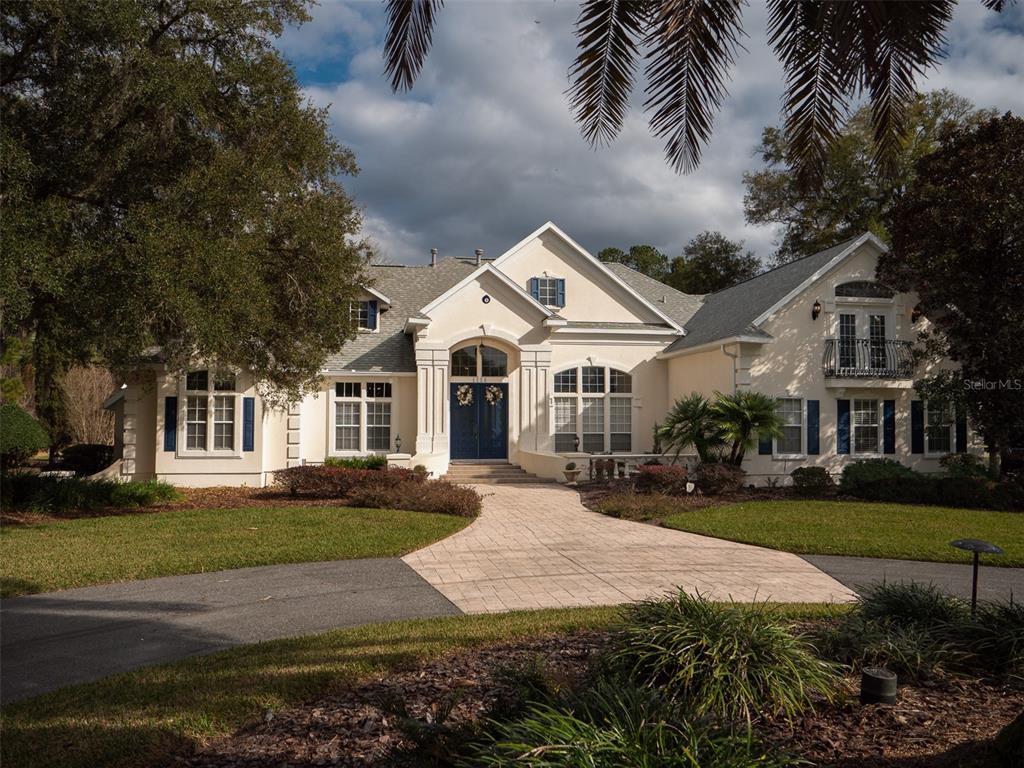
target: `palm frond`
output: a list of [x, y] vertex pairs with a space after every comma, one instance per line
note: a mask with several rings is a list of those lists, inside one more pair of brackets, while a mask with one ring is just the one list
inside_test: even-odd
[[726, 93], [725, 83], [743, 32], [741, 25], [741, 0], [663, 0], [655, 12], [646, 42], [650, 48], [646, 69], [648, 98], [644, 105], [645, 110], [655, 110], [650, 122], [651, 131], [658, 137], [667, 137], [666, 156], [676, 171], [690, 171], [698, 165], [703, 147], [710, 138], [713, 120]]
[[387, 30], [384, 47], [386, 65], [385, 72], [390, 77], [392, 89], [396, 91], [411, 89], [431, 46], [433, 28], [436, 15], [443, 6], [443, 0], [386, 0]]
[[907, 111], [915, 95], [915, 79], [940, 58], [945, 41], [944, 32], [951, 20], [954, 3], [950, 0], [931, 0], [927, 3], [916, 0], [891, 0], [887, 2], [865, 2], [860, 4], [861, 40], [859, 50], [863, 52], [863, 86], [869, 93], [875, 140], [875, 164], [884, 172], [892, 171], [905, 128]]
[[798, 0], [773, 0], [769, 10], [769, 41], [780, 57], [786, 76], [786, 91], [784, 99], [785, 126], [789, 148], [789, 159], [802, 179], [819, 178], [824, 167], [828, 149], [835, 140], [848, 107], [846, 95], [853, 86], [855, 69], [848, 47], [835, 45], [841, 34], [848, 36], [855, 28], [853, 16], [854, 4], [805, 2]]
[[638, 43], [644, 33], [650, 14], [648, 0], [584, 0], [576, 24], [578, 54], [570, 72], [573, 82], [568, 92], [571, 109], [585, 139], [592, 144], [610, 142], [620, 132], [628, 107], [628, 101], [634, 84]]

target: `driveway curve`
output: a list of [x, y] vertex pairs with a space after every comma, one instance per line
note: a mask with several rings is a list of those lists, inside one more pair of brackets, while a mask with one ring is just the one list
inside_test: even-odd
[[797, 602], [846, 602], [856, 597], [849, 588], [797, 555], [603, 516], [584, 508], [576, 491], [554, 484], [475, 486], [484, 497], [482, 514], [473, 524], [446, 539], [405, 556], [403, 560], [466, 614], [524, 609], [616, 604], [659, 596], [680, 587], [718, 600]]

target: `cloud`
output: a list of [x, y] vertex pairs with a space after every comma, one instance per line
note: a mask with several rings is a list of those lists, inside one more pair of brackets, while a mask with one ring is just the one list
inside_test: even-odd
[[[742, 173], [756, 166], [754, 152], [763, 126], [779, 122], [782, 70], [765, 41], [766, 12], [758, 3], [746, 9], [747, 52], [740, 52], [726, 99], [698, 171], [679, 176], [666, 165], [661, 141], [649, 135], [639, 87], [621, 135], [609, 147], [591, 148], [580, 136], [564, 95], [575, 50], [573, 30], [578, 4], [545, 2], [450, 3], [440, 12], [432, 51], [412, 92], [394, 95], [384, 77], [381, 51], [384, 18], [379, 4], [330, 2], [314, 8], [312, 22], [283, 36], [280, 48], [295, 64], [310, 100], [328, 108], [335, 137], [355, 151], [362, 173], [346, 185], [366, 210], [365, 229], [388, 261], [409, 263], [426, 261], [433, 246], [445, 254], [467, 255], [477, 246], [496, 256], [548, 219], [555, 221], [590, 250], [648, 242], [674, 256], [699, 231], [713, 228], [745, 241], [763, 259], [772, 253], [773, 229], [744, 224]], [[997, 17], [977, 4], [960, 5], [951, 31], [948, 61], [928, 79], [927, 87], [952, 87], [986, 105], [1022, 110], [1024, 79], [1020, 71], [1021, 15]]]

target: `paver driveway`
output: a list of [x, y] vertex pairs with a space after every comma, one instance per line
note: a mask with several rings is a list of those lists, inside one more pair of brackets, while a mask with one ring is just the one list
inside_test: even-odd
[[847, 587], [796, 555], [607, 517], [585, 509], [575, 491], [556, 485], [499, 485], [475, 487], [484, 495], [482, 515], [473, 524], [450, 537], [402, 558], [465, 613], [478, 613], [560, 606], [610, 605], [661, 595], [677, 586], [718, 599], [817, 602], [849, 601], [855, 596]]

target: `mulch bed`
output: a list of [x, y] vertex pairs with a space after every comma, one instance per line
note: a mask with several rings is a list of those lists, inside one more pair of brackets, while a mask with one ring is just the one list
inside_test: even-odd
[[[397, 726], [395, 716], [381, 702], [401, 700], [414, 717], [426, 721], [454, 695], [456, 703], [446, 723], [456, 726], [482, 718], [496, 702], [509, 695], [496, 671], [527, 666], [541, 657], [555, 674], [571, 679], [585, 674], [590, 657], [608, 646], [606, 632], [583, 632], [574, 634], [542, 637], [454, 653], [403, 671], [371, 679], [294, 708], [266, 714], [263, 720], [178, 759], [178, 764], [190, 768], [255, 768], [259, 766], [335, 766], [404, 765], [401, 754], [413, 746]], [[781, 722], [767, 724], [760, 729], [766, 742], [823, 766], [839, 768], [944, 768], [991, 765], [984, 744], [1024, 709], [1024, 686], [955, 678], [915, 687], [901, 686], [896, 706], [861, 705], [855, 700], [856, 680], [849, 678], [846, 700], [824, 708], [792, 725]]]

